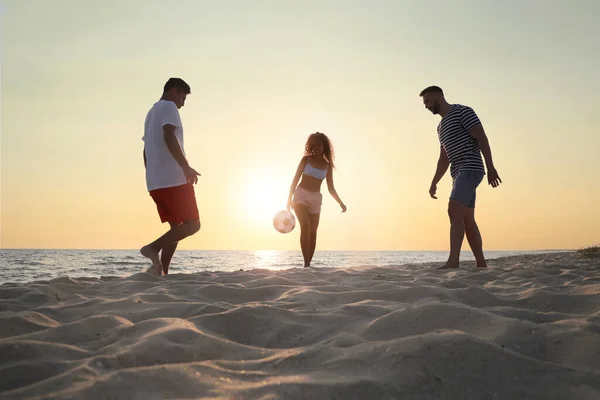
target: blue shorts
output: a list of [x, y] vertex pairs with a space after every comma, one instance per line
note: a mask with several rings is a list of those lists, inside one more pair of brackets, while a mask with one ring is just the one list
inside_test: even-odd
[[468, 170], [458, 171], [458, 175], [453, 180], [453, 184], [450, 199], [464, 204], [471, 208], [475, 208], [476, 194], [476, 189], [483, 179], [485, 173], [481, 171]]

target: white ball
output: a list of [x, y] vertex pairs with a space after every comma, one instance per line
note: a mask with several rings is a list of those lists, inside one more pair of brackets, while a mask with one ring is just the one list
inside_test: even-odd
[[294, 229], [295, 225], [295, 219], [294, 215], [290, 212], [286, 210], [282, 210], [277, 212], [274, 216], [273, 221], [273, 225], [276, 230], [281, 233], [289, 233]]

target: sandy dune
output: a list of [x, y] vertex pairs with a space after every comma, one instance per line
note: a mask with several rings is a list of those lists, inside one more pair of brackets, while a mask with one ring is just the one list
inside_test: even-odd
[[470, 262], [457, 271], [437, 271], [433, 263], [383, 268], [264, 270], [169, 276], [161, 279], [141, 272], [126, 278], [76, 279], [65, 278], [26, 284], [3, 284], [0, 288], [0, 399], [367, 399], [600, 399], [600, 259], [585, 259], [572, 252], [544, 255], [511, 257], [491, 261], [489, 271], [477, 271]]

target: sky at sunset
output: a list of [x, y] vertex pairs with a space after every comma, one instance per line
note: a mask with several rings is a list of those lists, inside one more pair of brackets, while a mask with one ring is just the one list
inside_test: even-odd
[[597, 118], [600, 101], [600, 0], [456, 0], [270, 1], [130, 0], [1, 0], [1, 248], [84, 248], [137, 249], [166, 231], [146, 190], [142, 152], [143, 120], [169, 77], [182, 77], [193, 89], [180, 113], [184, 128], [186, 153], [192, 167], [202, 174], [195, 188], [203, 229], [181, 243], [180, 249], [299, 249], [299, 228], [284, 236], [273, 229], [272, 214], [285, 206], [290, 185], [309, 133], [324, 131], [334, 143], [337, 165], [334, 175], [337, 191], [349, 209], [344, 215], [323, 185], [324, 198], [317, 250], [444, 250], [448, 248], [447, 200], [452, 182], [448, 173], [438, 186], [438, 200], [430, 199], [428, 191], [440, 150], [436, 130], [439, 119], [424, 108], [419, 92], [428, 85], [441, 85], [449, 102], [470, 105], [478, 114], [489, 138], [495, 163], [503, 184], [493, 190], [485, 180], [478, 189], [476, 214], [484, 241], [484, 250], [506, 250], [576, 248], [600, 243], [600, 138]]

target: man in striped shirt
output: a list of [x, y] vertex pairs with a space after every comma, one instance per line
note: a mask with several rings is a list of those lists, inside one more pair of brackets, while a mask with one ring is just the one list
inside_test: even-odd
[[430, 86], [423, 90], [420, 95], [426, 108], [434, 114], [439, 114], [442, 118], [437, 128], [440, 145], [440, 153], [435, 174], [430, 187], [429, 192], [432, 198], [437, 199], [436, 195], [437, 185], [449, 167], [453, 183], [448, 209], [451, 226], [450, 233], [450, 253], [447, 263], [439, 269], [458, 268], [461, 247], [465, 234], [475, 257], [477, 267], [487, 268], [482, 248], [482, 238], [474, 216], [476, 190], [485, 175], [485, 170], [481, 155], [482, 153], [487, 167], [488, 183], [495, 189], [501, 182], [493, 163], [490, 146], [480, 120], [472, 108], [458, 104], [449, 104], [445, 99], [442, 89], [436, 86]]

